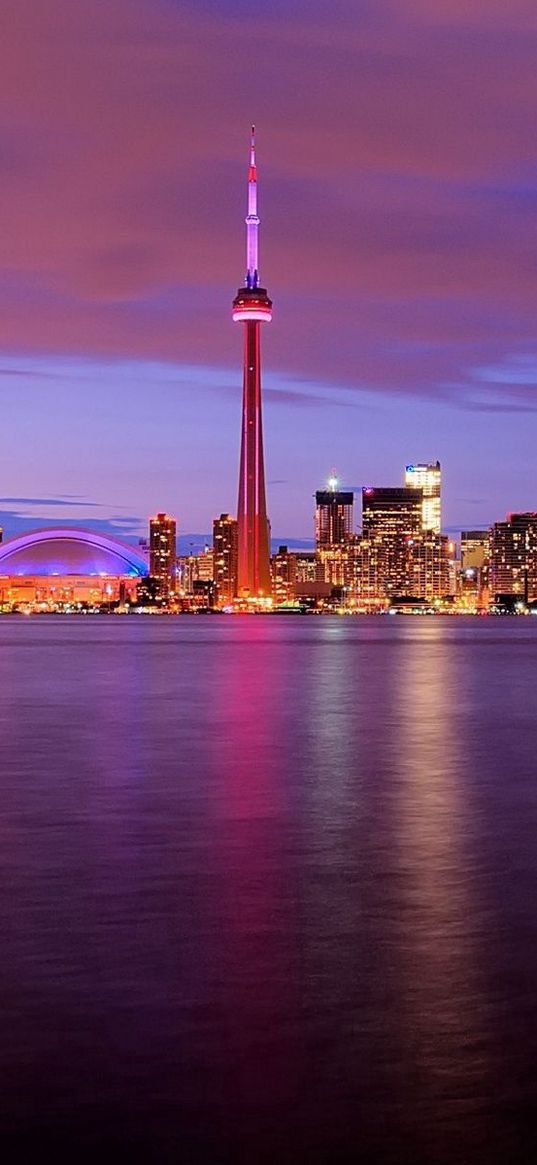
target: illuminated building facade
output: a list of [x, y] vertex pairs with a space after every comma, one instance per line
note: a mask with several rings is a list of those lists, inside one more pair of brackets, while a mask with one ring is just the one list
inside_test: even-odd
[[431, 530], [424, 530], [419, 538], [411, 540], [408, 547], [409, 561], [409, 579], [410, 593], [415, 596], [429, 600], [447, 596], [450, 591], [449, 574], [449, 542], [447, 536], [439, 535]]
[[369, 487], [362, 490], [362, 517], [363, 537], [377, 552], [377, 563], [379, 570], [379, 595], [389, 598], [395, 595], [413, 594], [411, 560], [409, 553], [413, 541], [420, 538], [422, 530], [422, 490], [417, 488], [375, 488]]
[[422, 527], [424, 531], [429, 530], [439, 535], [441, 531], [441, 469], [440, 462], [436, 460], [436, 463], [407, 465], [405, 473], [405, 487], [410, 488], [419, 488], [422, 492]]
[[163, 597], [175, 591], [176, 558], [176, 520], [164, 513], [158, 513], [154, 518], [150, 519], [149, 532], [150, 576], [159, 580]]
[[362, 569], [367, 581], [367, 596], [370, 601], [383, 598], [390, 599], [396, 596], [410, 596], [429, 600], [446, 596], [449, 591], [448, 539], [431, 529], [423, 529], [423, 500], [421, 487], [414, 486], [401, 488], [364, 488], [362, 522], [363, 526]]
[[318, 577], [334, 587], [343, 588], [348, 587], [349, 563], [348, 545], [343, 543], [338, 545], [322, 546], [316, 552], [318, 567]]
[[457, 574], [457, 583], [456, 590], [458, 607], [463, 610], [475, 610], [487, 608], [489, 595], [490, 555], [490, 530], [469, 530], [461, 532], [460, 555], [460, 565]]
[[297, 569], [296, 555], [289, 552], [287, 545], [281, 545], [271, 560], [272, 590], [273, 601], [276, 605], [292, 601], [295, 597], [295, 589]]
[[381, 540], [377, 536], [369, 537], [362, 535], [355, 539], [352, 549], [353, 568], [351, 590], [351, 597], [354, 604], [366, 611], [374, 611], [385, 606], [384, 564], [385, 558], [385, 549]]
[[213, 575], [215, 586], [215, 599], [217, 606], [222, 607], [230, 605], [237, 594], [238, 576], [238, 521], [228, 514], [224, 513], [213, 522], [213, 556], [214, 564]]
[[490, 588], [492, 596], [506, 595], [519, 596], [524, 600], [531, 602], [537, 599], [537, 512], [512, 513], [507, 521], [495, 523], [491, 530], [490, 547]]
[[214, 570], [214, 554], [212, 549], [206, 546], [202, 552], [178, 556], [176, 560], [177, 592], [181, 595], [193, 595], [195, 591], [195, 584], [202, 582], [213, 582]]
[[257, 190], [255, 131], [252, 126], [248, 180], [248, 211], [246, 219], [246, 273], [245, 286], [239, 289], [233, 304], [233, 320], [243, 324], [244, 334], [242, 421], [238, 503], [238, 597], [254, 599], [270, 596], [270, 535], [266, 504], [262, 423], [261, 368], [260, 332], [262, 324], [272, 319], [272, 303], [266, 291], [259, 282]]
[[461, 569], [477, 569], [482, 570], [488, 562], [490, 551], [490, 530], [470, 530], [461, 532]]
[[315, 553], [303, 551], [301, 552], [296, 552], [294, 556], [295, 560], [295, 578], [297, 583], [312, 583], [319, 581], [320, 575], [318, 562]]
[[341, 491], [337, 489], [337, 482], [333, 478], [331, 482], [332, 488], [316, 492], [315, 533], [316, 550], [324, 547], [341, 545], [347, 542], [352, 535], [353, 525], [353, 493], [349, 491]]
[[0, 605], [5, 608], [35, 606], [53, 610], [76, 606], [93, 607], [122, 602], [136, 603], [137, 584], [148, 572], [148, 561], [135, 548], [108, 536], [81, 529], [59, 527], [40, 530], [6, 540], [0, 547]]

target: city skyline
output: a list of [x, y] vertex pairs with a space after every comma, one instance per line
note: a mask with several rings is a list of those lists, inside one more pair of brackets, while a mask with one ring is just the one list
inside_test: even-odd
[[[293, 11], [276, 2], [261, 21], [240, 4], [231, 17], [210, 1], [179, 8], [166, 0], [111, 0], [105, 13], [79, 10], [61, 0], [8, 2], [4, 9], [3, 65], [8, 114], [1, 133], [5, 235], [2, 310], [2, 397], [6, 419], [0, 488], [0, 522], [10, 534], [61, 520], [137, 539], [150, 514], [164, 509], [178, 517], [180, 531], [209, 533], [215, 515], [235, 511], [241, 359], [227, 309], [241, 241], [243, 140], [251, 119], [263, 133], [264, 274], [277, 303], [277, 321], [265, 350], [265, 434], [268, 504], [275, 539], [312, 538], [313, 495], [336, 464], [342, 488], [369, 482], [398, 486], [404, 463], [441, 460], [445, 530], [485, 528], [508, 512], [535, 508], [535, 267], [533, 98], [532, 5], [476, 5], [469, 14], [447, 0], [432, 11], [417, 2], [309, 4]], [[266, 82], [246, 109], [239, 60], [254, 56]], [[460, 91], [473, 120], [460, 117]]]

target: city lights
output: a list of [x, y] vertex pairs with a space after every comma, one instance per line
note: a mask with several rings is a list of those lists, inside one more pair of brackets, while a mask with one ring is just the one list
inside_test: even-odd
[[271, 555], [266, 499], [262, 419], [261, 356], [261, 325], [272, 319], [272, 303], [259, 278], [258, 184], [255, 129], [251, 129], [247, 185], [246, 273], [233, 303], [232, 320], [244, 324], [243, 389], [237, 517], [226, 512], [214, 519], [212, 544], [199, 553], [177, 554], [177, 520], [163, 511], [150, 519], [147, 544], [137, 550], [107, 537], [80, 530], [42, 530], [0, 542], [0, 611], [35, 611], [199, 614], [205, 612], [239, 613], [432, 614], [532, 613], [537, 602], [537, 513], [513, 513], [487, 530], [461, 531], [460, 547], [441, 530], [442, 469], [439, 460], [406, 463], [402, 486], [362, 486], [360, 513], [355, 513], [355, 490], [343, 488], [333, 468], [324, 488], [315, 491], [314, 546], [310, 552], [282, 545]]

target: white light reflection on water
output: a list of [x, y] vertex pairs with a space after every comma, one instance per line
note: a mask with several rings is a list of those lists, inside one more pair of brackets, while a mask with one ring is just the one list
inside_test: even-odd
[[[447, 623], [433, 620], [426, 623], [402, 625], [394, 694], [393, 789], [394, 842], [399, 873], [400, 914], [397, 921], [398, 943], [396, 953], [400, 970], [400, 1034], [412, 1092], [429, 1106], [435, 1117], [436, 1132], [426, 1121], [417, 1133], [424, 1145], [441, 1140], [441, 1128], [450, 1132], [450, 1146], [445, 1153], [453, 1153], [458, 1131], [478, 1151], [485, 1135], [478, 1118], [491, 1101], [492, 1083], [487, 971], [483, 934], [487, 922], [479, 869], [479, 812], [472, 781], [468, 776], [468, 755], [464, 741], [465, 658], [450, 641]], [[408, 1106], [407, 1121], [412, 1122], [412, 1106]], [[491, 1137], [492, 1116], [485, 1138]]]

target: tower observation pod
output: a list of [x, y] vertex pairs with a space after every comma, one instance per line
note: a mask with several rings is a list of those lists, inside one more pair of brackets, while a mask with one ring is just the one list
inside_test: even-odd
[[233, 320], [244, 325], [243, 393], [240, 465], [238, 501], [238, 598], [265, 599], [270, 597], [270, 534], [266, 503], [262, 423], [260, 326], [272, 319], [272, 303], [266, 291], [259, 283], [258, 241], [259, 221], [257, 210], [257, 181], [255, 129], [252, 126], [248, 178], [248, 212], [246, 218], [246, 274], [244, 286], [239, 289], [233, 303]]

